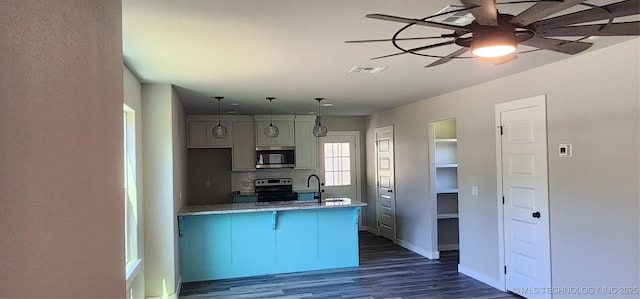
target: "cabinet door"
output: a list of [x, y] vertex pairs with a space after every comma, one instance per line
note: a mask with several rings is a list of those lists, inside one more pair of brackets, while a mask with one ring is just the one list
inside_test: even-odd
[[[264, 128], [270, 124], [270, 122], [268, 121], [256, 121], [255, 123], [256, 145], [257, 146], [271, 146], [275, 144], [275, 138], [267, 138], [264, 134]], [[276, 125], [275, 122], [274, 125]]]
[[255, 147], [254, 142], [255, 138], [254, 133], [254, 126], [253, 122], [233, 122], [233, 136], [232, 159], [232, 171], [249, 170], [255, 170]]
[[264, 135], [264, 128], [271, 123], [268, 121], [256, 121], [256, 146], [294, 146], [294, 125], [293, 121], [272, 121], [273, 125], [278, 127], [279, 131], [278, 137], [274, 138], [269, 138]]
[[199, 121], [189, 121], [189, 147], [194, 148], [231, 147], [232, 130], [230, 122], [221, 122], [221, 124], [227, 128], [228, 132], [227, 137], [218, 139], [212, 137], [211, 132], [212, 128], [217, 125], [217, 122]]
[[275, 144], [273, 145], [280, 146], [295, 146], [295, 136], [294, 121], [274, 121], [274, 125], [278, 126], [279, 130], [279, 135], [275, 139]]
[[210, 134], [208, 134], [209, 130], [209, 122], [203, 121], [190, 121], [189, 124], [189, 147], [193, 148], [204, 147], [209, 147], [209, 140]]
[[313, 128], [315, 124], [314, 122], [304, 121], [295, 121], [295, 144], [296, 150], [295, 154], [296, 162], [296, 169], [316, 169], [316, 149], [317, 141], [315, 136], [313, 136]]

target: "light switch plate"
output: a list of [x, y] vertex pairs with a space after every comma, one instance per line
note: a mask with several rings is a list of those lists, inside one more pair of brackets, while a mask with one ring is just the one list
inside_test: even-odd
[[479, 195], [478, 188], [478, 186], [474, 186], [476, 185], [472, 186], [471, 191], [472, 195], [477, 196]]
[[559, 147], [559, 156], [562, 157], [571, 157], [572, 155], [572, 148], [571, 144], [560, 144]]

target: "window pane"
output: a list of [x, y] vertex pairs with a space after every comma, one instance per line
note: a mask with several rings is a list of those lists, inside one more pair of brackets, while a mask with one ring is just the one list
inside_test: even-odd
[[329, 172], [334, 170], [332, 160], [334, 159], [329, 158], [325, 158], [324, 160], [325, 168], [325, 172]]
[[351, 185], [350, 174], [351, 173], [347, 171], [345, 172], [341, 172], [342, 176], [341, 185]]
[[325, 157], [332, 157], [333, 155], [332, 144], [330, 143], [325, 143], [324, 148]]
[[350, 154], [349, 143], [341, 143], [341, 152], [342, 156], [350, 156]]
[[328, 186], [334, 186], [334, 183], [333, 172], [325, 172], [325, 185]]
[[348, 157], [344, 157], [346, 158], [340, 158], [341, 162], [341, 165], [340, 170], [344, 171], [348, 171], [351, 170], [350, 167], [350, 158]]
[[325, 184], [328, 186], [336, 186], [351, 185], [350, 143], [348, 143], [324, 143], [324, 156]]

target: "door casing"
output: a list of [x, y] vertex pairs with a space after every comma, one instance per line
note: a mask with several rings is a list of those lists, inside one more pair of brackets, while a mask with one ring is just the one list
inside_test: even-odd
[[[497, 178], [497, 202], [499, 219], [498, 223], [499, 261], [499, 286], [502, 291], [507, 291], [507, 285], [505, 270], [506, 263], [505, 246], [505, 224], [503, 198], [504, 194], [503, 185], [502, 141], [500, 132], [502, 124], [501, 119], [501, 113], [505, 111], [517, 109], [522, 109], [535, 106], [541, 106], [545, 108], [545, 119], [546, 117], [546, 95], [542, 95], [504, 103], [496, 104], [495, 109], [496, 143], [496, 156]], [[547, 193], [548, 191], [548, 181], [547, 183]], [[547, 155], [547, 164], [548, 162], [548, 153]]]

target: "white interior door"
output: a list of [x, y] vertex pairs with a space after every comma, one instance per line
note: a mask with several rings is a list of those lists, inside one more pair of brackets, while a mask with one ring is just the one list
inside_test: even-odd
[[378, 227], [379, 234], [384, 237], [393, 240], [396, 238], [395, 215], [395, 202], [394, 161], [393, 126], [389, 126], [375, 129], [376, 143], [376, 164], [377, 186], [377, 205]]
[[541, 96], [502, 104], [496, 105], [496, 116], [501, 132], [499, 138], [502, 187], [503, 207], [505, 281], [506, 289], [527, 298], [552, 298], [548, 291], [551, 286], [550, 244], [548, 191], [546, 118], [545, 97]]
[[328, 132], [327, 136], [321, 139], [321, 150], [322, 156], [321, 169], [324, 176], [324, 197], [347, 197], [358, 200], [357, 196], [356, 153], [356, 138], [354, 135], [340, 134], [337, 132]]
[[[324, 192], [324, 198], [339, 197], [347, 197], [354, 200], [361, 200], [360, 195], [360, 183], [358, 179], [360, 175], [360, 165], [359, 161], [360, 157], [358, 150], [359, 146], [359, 132], [355, 131], [329, 131], [326, 137], [320, 138], [319, 148], [320, 146], [321, 160], [320, 165], [324, 184], [323, 188]], [[359, 228], [364, 229], [362, 213], [360, 213], [359, 220]]]

